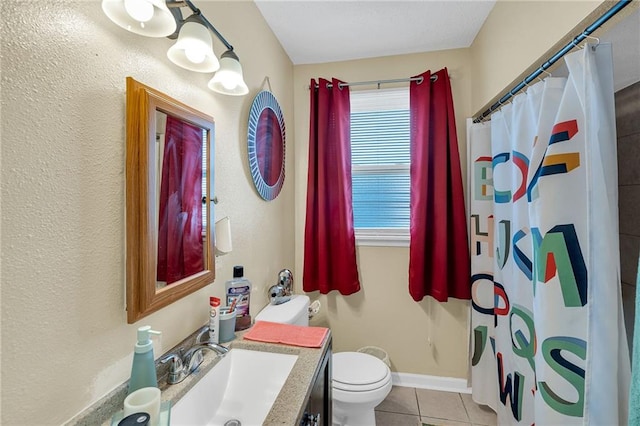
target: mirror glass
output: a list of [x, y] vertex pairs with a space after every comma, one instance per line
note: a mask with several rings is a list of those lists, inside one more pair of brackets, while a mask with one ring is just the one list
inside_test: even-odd
[[206, 222], [206, 152], [207, 130], [194, 125], [156, 109], [155, 125], [156, 129], [156, 195], [155, 202], [157, 239], [157, 263], [156, 288], [161, 288], [203, 271], [206, 254], [205, 237], [203, 226]]
[[128, 322], [131, 323], [211, 283], [215, 276], [213, 257], [212, 203], [212, 144], [214, 127], [213, 118], [128, 77], [127, 82], [127, 304]]
[[285, 173], [285, 134], [284, 117], [275, 96], [270, 91], [261, 91], [256, 96], [252, 104], [249, 116], [248, 135], [248, 150], [249, 164], [254, 184], [261, 197], [266, 200], [272, 200], [277, 197], [283, 185]]

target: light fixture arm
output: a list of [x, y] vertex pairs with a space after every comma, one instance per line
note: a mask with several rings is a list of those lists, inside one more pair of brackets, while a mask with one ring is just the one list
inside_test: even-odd
[[180, 10], [180, 7], [189, 7], [194, 14], [198, 15], [201, 19], [203, 24], [216, 35], [216, 36], [225, 46], [229, 50], [233, 51], [233, 47], [220, 33], [191, 1], [192, 0], [178, 0], [174, 1], [167, 1], [166, 4], [169, 9], [176, 19], [177, 27], [176, 32], [167, 37], [173, 39], [177, 38], [180, 27], [185, 21]]
[[[242, 67], [233, 47], [190, 0], [102, 0], [102, 8], [107, 17], [117, 25], [130, 32], [149, 37], [165, 37], [178, 40], [167, 50], [167, 58], [176, 65], [187, 70], [204, 73], [215, 73], [207, 85], [212, 91], [226, 95], [237, 96], [244, 96], [250, 91], [244, 79]], [[219, 62], [212, 48], [211, 31], [225, 46], [226, 50], [221, 56]], [[185, 19], [180, 9], [187, 6], [192, 13]]]

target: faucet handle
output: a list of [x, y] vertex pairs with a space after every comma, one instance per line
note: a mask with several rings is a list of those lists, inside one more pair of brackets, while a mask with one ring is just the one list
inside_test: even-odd
[[160, 359], [160, 361], [163, 365], [170, 361], [169, 368], [169, 372], [167, 382], [171, 384], [179, 383], [185, 376], [182, 359], [180, 355], [173, 353]]

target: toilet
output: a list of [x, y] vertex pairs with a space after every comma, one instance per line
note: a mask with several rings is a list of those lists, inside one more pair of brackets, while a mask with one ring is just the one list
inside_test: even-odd
[[[381, 360], [374, 356], [358, 352], [341, 352], [332, 354], [332, 422], [334, 426], [370, 426], [375, 425], [375, 407], [383, 401], [389, 393], [392, 387], [391, 372], [388, 366]], [[308, 312], [309, 304], [309, 297], [305, 295], [294, 295], [288, 302], [278, 305], [268, 305], [256, 316], [255, 321], [266, 321], [308, 326], [309, 322]]]

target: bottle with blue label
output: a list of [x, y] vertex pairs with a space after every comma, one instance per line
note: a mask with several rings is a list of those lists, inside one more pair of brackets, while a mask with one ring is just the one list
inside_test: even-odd
[[233, 279], [226, 282], [225, 286], [226, 292], [226, 302], [227, 306], [235, 306], [236, 314], [236, 325], [235, 330], [238, 331], [246, 329], [251, 326], [250, 306], [250, 296], [252, 285], [250, 281], [244, 277], [244, 270], [243, 266], [234, 266], [233, 271]]

